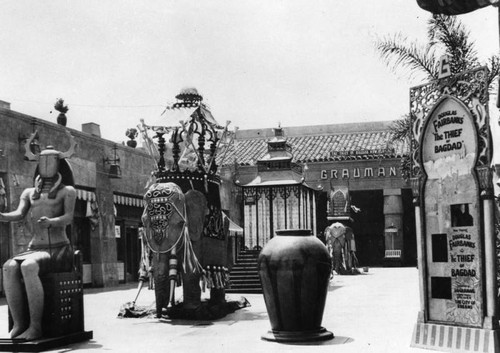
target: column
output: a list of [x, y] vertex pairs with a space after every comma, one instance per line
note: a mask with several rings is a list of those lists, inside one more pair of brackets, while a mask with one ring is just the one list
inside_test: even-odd
[[486, 295], [486, 311], [483, 326], [488, 329], [499, 329], [497, 306], [497, 295], [498, 291], [497, 282], [497, 263], [496, 244], [494, 207], [496, 207], [494, 199], [494, 189], [492, 179], [492, 169], [488, 166], [477, 167], [480, 186], [482, 190], [480, 195], [483, 205], [484, 242], [484, 256]]
[[[384, 194], [384, 221], [385, 229], [384, 236], [385, 240], [386, 260], [389, 255], [392, 260], [403, 262], [404, 255], [403, 252], [403, 206], [401, 190], [399, 189], [384, 189], [383, 196]], [[397, 250], [401, 251], [399, 259], [396, 252], [389, 252], [386, 250]]]
[[423, 219], [422, 219], [420, 199], [421, 180], [420, 176], [411, 177], [411, 183], [413, 199], [413, 204], [415, 211], [416, 238], [417, 242], [417, 254], [419, 278], [419, 286], [420, 308], [417, 319], [417, 324], [426, 322], [427, 295], [426, 267], [427, 265], [425, 260], [426, 250], [422, 232]]

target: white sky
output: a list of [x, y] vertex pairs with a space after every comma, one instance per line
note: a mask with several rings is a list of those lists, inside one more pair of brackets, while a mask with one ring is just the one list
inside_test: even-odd
[[[425, 43], [426, 22], [430, 15], [418, 7], [415, 0], [314, 1], [310, 0], [214, 1], [107, 1], [103, 0], [87, 1], [72, 0], [30, 1], [0, 1], [0, 99], [10, 102], [13, 110], [55, 122], [57, 114], [52, 107], [57, 98], [62, 97], [69, 106], [68, 126], [80, 130], [82, 123], [93, 122], [100, 124], [103, 138], [124, 142], [126, 128], [136, 126], [141, 119], [155, 119], [161, 114], [165, 105], [175, 101], [175, 96], [184, 86], [196, 87], [220, 123], [230, 120], [241, 129], [286, 126], [310, 125], [397, 119], [408, 111], [408, 88], [423, 82], [409, 82], [404, 75], [396, 75], [387, 68], [374, 49], [374, 39], [399, 32]], [[489, 7], [459, 17], [470, 29], [481, 59], [500, 51], [497, 8]], [[496, 109], [492, 112], [492, 121], [498, 114]]]

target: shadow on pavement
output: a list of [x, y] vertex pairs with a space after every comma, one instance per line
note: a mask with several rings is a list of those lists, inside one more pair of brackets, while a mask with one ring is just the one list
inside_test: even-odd
[[322, 346], [337, 345], [348, 344], [354, 342], [354, 338], [339, 336], [335, 336], [333, 339], [325, 341], [309, 342], [305, 342], [283, 343], [279, 343], [277, 344], [283, 345], [304, 346]]
[[108, 287], [88, 288], [84, 288], [84, 295], [91, 295], [98, 294], [106, 292], [111, 292], [128, 291], [137, 288], [138, 284], [139, 283], [128, 283], [126, 284], [121, 284], [117, 286]]
[[[146, 319], [156, 319], [156, 323], [161, 324], [167, 324], [177, 326], [187, 326], [196, 327], [211, 326], [217, 323], [222, 323], [231, 325], [234, 323], [244, 321], [252, 321], [261, 320], [268, 321], [268, 316], [266, 312], [254, 312], [246, 310], [243, 308], [235, 312], [229, 314], [224, 317], [217, 319], [212, 320], [180, 319], [174, 319], [167, 316], [162, 316], [162, 318], [158, 319], [153, 315], [149, 315], [144, 317]], [[150, 325], [151, 321], [144, 321], [146, 322]]]
[[83, 349], [90, 350], [92, 349], [101, 350], [103, 349], [103, 346], [99, 344], [95, 343], [95, 341], [86, 341], [88, 342], [77, 343], [73, 344], [69, 347], [64, 348], [63, 347], [61, 351], [58, 352], [62, 353], [76, 351]]
[[330, 292], [340, 288], [344, 286], [340, 285], [335, 285], [334, 283], [330, 282], [328, 289], [328, 292]]
[[268, 316], [267, 312], [258, 312], [245, 310], [241, 310], [224, 317], [217, 321], [243, 321], [268, 320]]

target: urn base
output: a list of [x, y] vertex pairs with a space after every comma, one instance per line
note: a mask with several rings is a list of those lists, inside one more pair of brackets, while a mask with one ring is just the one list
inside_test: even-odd
[[288, 331], [270, 330], [265, 334], [260, 337], [264, 340], [278, 342], [290, 343], [299, 342], [307, 342], [322, 341], [329, 340], [334, 338], [334, 334], [323, 327], [319, 328], [320, 329], [309, 331]]

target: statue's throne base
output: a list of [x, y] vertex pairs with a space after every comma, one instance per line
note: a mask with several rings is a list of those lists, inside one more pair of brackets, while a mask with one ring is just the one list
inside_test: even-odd
[[67, 345], [81, 342], [89, 340], [93, 338], [93, 331], [83, 331], [78, 333], [68, 334], [63, 336], [48, 338], [44, 338], [36, 340], [28, 341], [12, 339], [0, 339], [0, 352], [40, 352], [55, 349], [59, 347], [63, 347]]
[[[45, 296], [44, 303], [44, 312], [42, 322], [43, 336], [41, 339], [29, 341], [12, 339], [0, 339], [0, 351], [29, 352], [38, 352], [55, 348], [92, 339], [93, 335], [93, 331], [84, 331], [83, 284], [81, 266], [77, 265], [75, 271], [69, 272], [52, 273], [45, 275], [41, 278]], [[9, 310], [9, 331], [12, 327], [13, 323]], [[76, 264], [82, 264], [77, 259]], [[79, 254], [75, 254], [75, 258], [78, 258]]]

